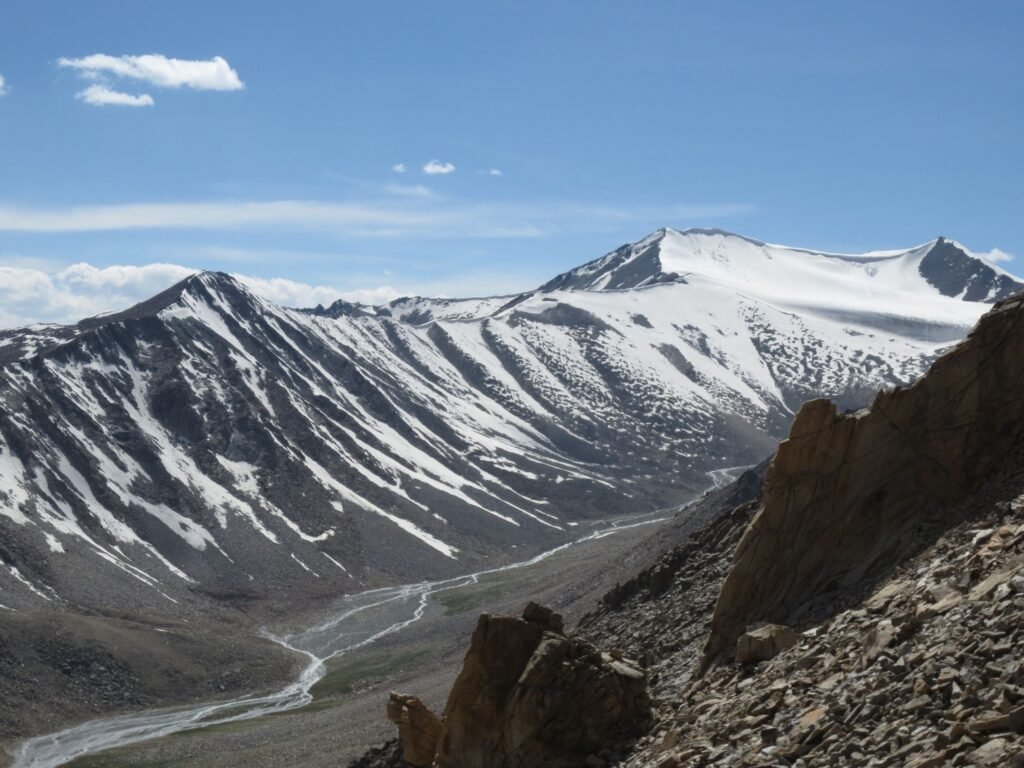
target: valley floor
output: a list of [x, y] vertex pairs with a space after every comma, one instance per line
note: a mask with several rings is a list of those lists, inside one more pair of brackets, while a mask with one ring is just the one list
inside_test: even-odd
[[[591, 607], [611, 585], [626, 578], [651, 556], [650, 538], [656, 525], [650, 516], [639, 520], [645, 524], [627, 527], [566, 549], [534, 565], [480, 577], [479, 581], [431, 596], [421, 619], [400, 631], [329, 661], [326, 675], [312, 688], [313, 702], [299, 709], [240, 722], [228, 723], [168, 736], [149, 742], [83, 757], [70, 764], [79, 768], [166, 766], [216, 766], [220, 768], [294, 765], [334, 767], [362, 754], [368, 747], [393, 737], [393, 728], [382, 715], [389, 689], [414, 691], [429, 704], [439, 709], [459, 668], [465, 642], [480, 612], [516, 613], [531, 598], [562, 609], [572, 621]], [[588, 532], [580, 527], [581, 538]]]

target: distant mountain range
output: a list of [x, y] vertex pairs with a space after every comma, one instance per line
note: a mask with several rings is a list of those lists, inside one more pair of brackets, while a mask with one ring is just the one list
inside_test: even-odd
[[944, 348], [961, 339], [990, 303], [1024, 288], [1015, 278], [943, 237], [910, 250], [854, 255], [830, 254], [773, 245], [719, 231], [665, 229], [555, 278], [539, 289], [519, 295], [466, 300], [407, 298], [377, 308], [343, 302], [313, 309], [286, 309], [259, 298], [227, 275], [203, 272], [126, 311], [63, 326], [33, 326], [0, 333], [0, 605], [13, 611], [50, 603], [183, 612], [211, 602], [288, 608], [297, 600], [378, 583], [471, 571], [482, 559], [511, 557], [565, 540], [581, 520], [675, 505], [695, 495], [728, 468], [752, 464], [771, 452], [803, 400], [825, 394], [858, 408], [880, 387], [909, 383]]

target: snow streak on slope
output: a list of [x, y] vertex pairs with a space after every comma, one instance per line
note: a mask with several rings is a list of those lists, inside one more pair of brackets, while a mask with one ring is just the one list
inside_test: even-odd
[[773, 246], [718, 232], [665, 230], [557, 278], [537, 292], [486, 300], [404, 299], [378, 309], [343, 303], [308, 311], [284, 309], [254, 296], [227, 275], [201, 274], [127, 311], [64, 328], [33, 328], [0, 335], [0, 558], [0, 604], [18, 609], [58, 595], [81, 603], [174, 606], [201, 601], [293, 601], [296, 595], [329, 595], [367, 580], [448, 575], [514, 546], [542, 547], [565, 538], [573, 520], [672, 504], [705, 487], [708, 471], [756, 462], [771, 450], [801, 400], [827, 394], [858, 405], [876, 388], [913, 380], [938, 350], [961, 337], [987, 306], [968, 297], [992, 298], [1008, 288], [1007, 278], [945, 240], [886, 254], [843, 256]]

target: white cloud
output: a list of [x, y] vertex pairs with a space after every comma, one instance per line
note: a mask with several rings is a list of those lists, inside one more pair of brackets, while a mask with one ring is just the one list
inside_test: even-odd
[[405, 173], [407, 169], [404, 163], [398, 163], [392, 166], [392, 171], [396, 173]]
[[492, 168], [487, 171], [487, 175], [494, 176], [501, 176], [503, 175], [501, 170], [496, 168]]
[[76, 98], [94, 106], [106, 106], [110, 105], [135, 107], [154, 106], [154, 99], [148, 94], [134, 95], [114, 90], [104, 85], [95, 84], [76, 94]]
[[1011, 254], [998, 248], [995, 248], [987, 252], [976, 253], [976, 255], [992, 263], [1000, 263], [1013, 261], [1015, 257]]
[[105, 76], [119, 77], [143, 81], [158, 87], [175, 89], [185, 87], [197, 90], [232, 91], [244, 89], [244, 85], [237, 73], [223, 57], [216, 56], [208, 60], [187, 60], [171, 58], [158, 54], [135, 56], [112, 56], [104, 54], [94, 54], [80, 58], [61, 58], [58, 62], [59, 66], [74, 69], [84, 76], [93, 79]]
[[313, 307], [319, 304], [327, 306], [338, 299], [374, 305], [384, 303], [398, 297], [399, 293], [389, 285], [376, 288], [344, 291], [331, 287], [319, 285], [312, 285], [283, 278], [259, 278], [236, 274], [234, 276], [256, 294], [282, 306], [297, 307]]
[[10, 91], [10, 87], [6, 83], [6, 81], [3, 75], [0, 75], [0, 97], [7, 95]]
[[422, 167], [425, 174], [432, 175], [443, 175], [453, 173], [456, 169], [455, 165], [449, 162], [445, 162], [443, 163], [437, 160], [431, 160]]

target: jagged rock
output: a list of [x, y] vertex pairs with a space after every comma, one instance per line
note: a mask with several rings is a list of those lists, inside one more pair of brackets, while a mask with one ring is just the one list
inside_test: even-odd
[[347, 768], [405, 768], [405, 762], [402, 758], [402, 750], [398, 739], [394, 739], [380, 746], [371, 748], [360, 757], [348, 764]]
[[430, 768], [433, 763], [437, 745], [441, 736], [442, 727], [439, 719], [415, 696], [391, 692], [387, 707], [387, 715], [389, 720], [398, 726], [403, 758], [412, 768]]
[[562, 616], [546, 606], [542, 606], [535, 602], [530, 601], [524, 609], [523, 614], [523, 620], [530, 623], [538, 625], [547, 630], [557, 633], [564, 633], [564, 624]]
[[866, 666], [875, 660], [893, 641], [899, 633], [890, 619], [883, 619], [873, 627], [865, 638], [863, 648], [863, 659]]
[[1007, 742], [1002, 739], [993, 739], [979, 747], [971, 753], [972, 763], [978, 766], [1001, 766], [1006, 765], [1006, 752]]
[[736, 561], [721, 590], [704, 654], [702, 670], [734, 643], [746, 626], [759, 621], [790, 622], [798, 609], [885, 572], [913, 550], [917, 531], [978, 487], [1006, 455], [1024, 429], [1024, 399], [1020, 398], [1019, 373], [1024, 351], [1024, 298], [1018, 296], [1001, 302], [982, 318], [967, 340], [936, 361], [926, 375], [910, 387], [880, 393], [868, 410], [842, 415], [831, 401], [815, 400], [805, 403], [767, 473], [762, 505], [738, 547]]
[[993, 714], [971, 721], [967, 727], [974, 732], [1008, 731], [1019, 732], [1024, 730], [1024, 706], [1014, 709], [1004, 714]]
[[797, 644], [799, 639], [797, 635], [791, 628], [781, 625], [769, 624], [745, 633], [738, 638], [737, 643], [735, 660], [739, 663], [753, 663], [770, 659], [787, 649]]
[[562, 634], [560, 616], [532, 603], [521, 618], [483, 615], [476, 626], [464, 664], [449, 697], [435, 763], [438, 768], [537, 768], [544, 766], [585, 766], [588, 758], [642, 731], [650, 718], [650, 704], [643, 672], [630, 662], [601, 653], [588, 643]]

